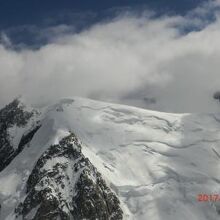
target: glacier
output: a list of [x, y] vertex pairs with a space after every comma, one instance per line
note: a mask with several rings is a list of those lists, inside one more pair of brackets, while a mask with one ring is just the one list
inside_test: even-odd
[[[39, 126], [31, 138], [22, 149], [0, 173], [0, 220], [11, 220], [16, 219], [15, 210], [19, 203], [23, 202], [27, 196], [26, 189], [28, 180], [38, 160], [51, 146], [58, 145], [61, 140], [73, 132], [80, 141], [83, 155], [87, 158], [102, 176], [108, 186], [120, 201], [120, 206], [123, 212], [123, 219], [130, 220], [183, 220], [187, 219], [200, 220], [213, 220], [220, 219], [220, 202], [211, 201], [199, 202], [197, 198], [199, 194], [220, 194], [220, 113], [192, 113], [179, 114], [159, 112], [123, 105], [108, 103], [77, 97], [61, 99], [55, 104], [38, 109], [34, 109], [35, 114], [27, 124], [20, 126], [14, 125], [7, 130], [10, 137], [10, 142], [14, 149], [18, 149], [19, 141], [24, 135], [33, 130], [34, 127]], [[32, 219], [31, 214], [36, 213], [36, 209], [32, 211], [26, 219]], [[48, 169], [51, 169], [51, 163], [47, 163]], [[31, 107], [27, 107], [28, 111], [33, 111]]]

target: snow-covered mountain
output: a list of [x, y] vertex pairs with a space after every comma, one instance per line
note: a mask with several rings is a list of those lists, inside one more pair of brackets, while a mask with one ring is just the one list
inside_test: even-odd
[[198, 194], [220, 194], [220, 114], [174, 114], [157, 112], [126, 106], [100, 102], [81, 98], [72, 99], [64, 99], [54, 105], [40, 109], [33, 109], [19, 100], [15, 100], [0, 111], [0, 220], [7, 220], [23, 219], [28, 220], [72, 220], [88, 219], [113, 220], [127, 219], [138, 220], [184, 220], [188, 219], [197, 220], [213, 220], [220, 219], [220, 203], [212, 201], [206, 202], [197, 201]]

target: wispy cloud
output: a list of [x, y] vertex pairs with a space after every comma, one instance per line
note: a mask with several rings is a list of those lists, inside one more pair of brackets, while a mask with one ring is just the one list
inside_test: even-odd
[[[18, 94], [23, 94], [30, 102], [39, 103], [50, 101], [65, 96], [82, 96], [111, 101], [130, 104], [163, 111], [184, 112], [193, 111], [197, 112], [204, 111], [215, 111], [219, 108], [212, 98], [214, 91], [220, 88], [219, 71], [220, 49], [220, 36], [219, 1], [211, 1], [184, 16], [162, 16], [158, 17], [147, 11], [138, 15], [130, 11], [122, 14], [107, 22], [100, 23], [78, 33], [71, 31], [71, 26], [67, 25], [45, 29], [43, 34], [47, 35], [50, 39], [49, 43], [36, 50], [25, 48], [18, 51], [5, 47], [4, 41], [0, 47], [0, 105], [4, 104]], [[193, 28], [184, 32], [183, 29], [193, 24]], [[212, 19], [209, 18], [212, 13]]]

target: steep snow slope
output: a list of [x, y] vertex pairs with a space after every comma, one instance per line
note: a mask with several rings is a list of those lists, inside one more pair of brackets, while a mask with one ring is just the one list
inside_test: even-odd
[[41, 126], [37, 131], [28, 145], [0, 174], [0, 191], [1, 219], [11, 220], [15, 217], [13, 213], [18, 204], [25, 199], [26, 195], [25, 191], [26, 183], [37, 161], [44, 152], [52, 145], [58, 144], [60, 140], [73, 131], [82, 142], [82, 152], [97, 169], [120, 200], [124, 215], [124, 219], [150, 220], [183, 220], [187, 219], [200, 220], [214, 220], [219, 219], [220, 205], [216, 202], [197, 202], [197, 194], [220, 194], [220, 118], [220, 114], [173, 114], [150, 111], [121, 105], [100, 102], [78, 98], [64, 99], [54, 105], [41, 110], [41, 114], [36, 120], [41, 120]]

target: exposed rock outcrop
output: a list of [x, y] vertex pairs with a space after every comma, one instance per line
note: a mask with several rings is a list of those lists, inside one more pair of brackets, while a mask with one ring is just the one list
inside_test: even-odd
[[20, 203], [16, 210], [17, 217], [21, 217], [25, 220], [51, 220], [60, 219], [64, 220], [77, 219], [75, 220], [87, 219], [96, 220], [94, 219], [105, 220], [119, 220], [123, 218], [119, 200], [106, 184], [101, 175], [86, 157], [81, 153], [81, 144], [75, 135], [72, 132], [68, 137], [64, 138], [56, 145], [51, 146], [48, 150], [44, 152], [37, 162], [27, 182], [27, 195], [23, 203]]
[[[24, 145], [24, 141], [18, 148], [14, 148], [11, 143], [10, 141], [10, 137], [8, 131], [8, 129], [14, 126], [22, 127], [26, 125], [30, 119], [34, 114], [34, 111], [29, 111], [25, 110], [25, 106], [17, 99], [16, 99], [2, 109], [0, 111], [0, 171], [2, 171], [13, 159], [22, 149]], [[37, 128], [30, 132], [36, 131], [34, 133], [36, 132]]]

